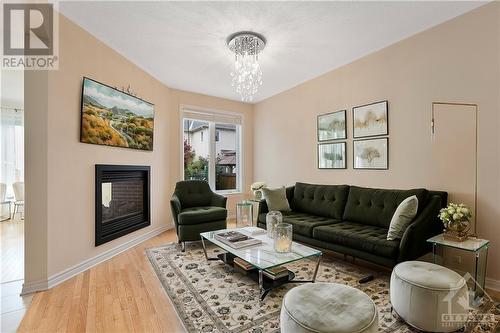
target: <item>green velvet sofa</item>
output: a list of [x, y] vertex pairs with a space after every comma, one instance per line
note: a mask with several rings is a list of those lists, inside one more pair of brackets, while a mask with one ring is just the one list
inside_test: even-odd
[[213, 192], [206, 181], [192, 180], [176, 182], [175, 190], [170, 201], [171, 209], [178, 238], [178, 242], [182, 244], [182, 251], [185, 251], [185, 242], [190, 241], [200, 241], [200, 233], [218, 230], [227, 228], [227, 212], [226, 208], [227, 198]]
[[[283, 213], [283, 222], [293, 224], [293, 234], [294, 240], [317, 247], [348, 255], [391, 268], [399, 262], [415, 259], [430, 251], [427, 239], [442, 232], [442, 225], [438, 218], [439, 210], [447, 204], [447, 193], [422, 189], [398, 190], [367, 188], [344, 185], [315, 185], [296, 182], [295, 186], [286, 188], [286, 195], [292, 211]], [[415, 194], [419, 202], [418, 212], [415, 218], [405, 231], [401, 240], [388, 241], [386, 238], [391, 219], [398, 205], [406, 198]], [[265, 228], [268, 209], [266, 202], [262, 200], [259, 205], [258, 226]]]

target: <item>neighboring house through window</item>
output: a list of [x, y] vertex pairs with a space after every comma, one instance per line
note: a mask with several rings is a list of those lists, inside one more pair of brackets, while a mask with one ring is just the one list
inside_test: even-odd
[[219, 191], [239, 191], [241, 178], [240, 166], [241, 146], [240, 140], [241, 124], [241, 116], [232, 114], [228, 115], [224, 114], [199, 112], [188, 110], [183, 111], [183, 129], [184, 175], [185, 180], [195, 179], [207, 181], [214, 190]]

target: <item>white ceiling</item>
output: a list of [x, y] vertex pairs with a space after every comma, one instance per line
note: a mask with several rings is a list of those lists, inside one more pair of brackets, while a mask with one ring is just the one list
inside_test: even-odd
[[79, 2], [59, 2], [59, 8], [62, 13], [165, 84], [171, 87], [205, 94], [239, 100], [230, 83], [230, 74], [233, 57], [226, 46], [226, 38], [235, 31], [248, 30], [259, 32], [267, 38], [268, 44], [260, 57], [264, 84], [253, 100], [257, 102], [396, 42], [482, 5], [484, 2], [458, 2], [452, 1], [434, 2], [247, 2]]

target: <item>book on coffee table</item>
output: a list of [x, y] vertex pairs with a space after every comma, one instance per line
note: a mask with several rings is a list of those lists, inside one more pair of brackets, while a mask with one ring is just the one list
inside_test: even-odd
[[233, 260], [234, 264], [246, 271], [256, 268], [253, 265], [242, 259], [238, 257], [235, 257]]
[[284, 266], [277, 266], [272, 268], [264, 270], [263, 273], [265, 275], [271, 279], [275, 280], [278, 279], [285, 277], [289, 275], [289, 273], [288, 269]]
[[229, 232], [224, 232], [216, 234], [215, 238], [221, 242], [233, 248], [238, 249], [254, 245], [261, 244], [262, 242], [261, 240], [257, 239], [247, 236], [240, 232], [236, 231], [227, 231]]

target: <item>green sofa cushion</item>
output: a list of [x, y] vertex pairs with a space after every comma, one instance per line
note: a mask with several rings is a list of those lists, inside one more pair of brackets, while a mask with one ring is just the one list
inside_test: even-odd
[[342, 219], [344, 209], [349, 191], [349, 186], [345, 185], [317, 185], [301, 183], [296, 183], [292, 200], [291, 207], [293, 211], [301, 212], [323, 217], [337, 219]]
[[338, 220], [307, 214], [305, 213], [292, 212], [290, 213], [284, 213], [283, 218], [283, 222], [291, 224], [293, 227], [293, 232], [305, 236], [312, 237], [313, 233], [313, 228], [320, 226], [341, 222]]
[[313, 229], [313, 237], [318, 240], [332, 243], [367, 252], [384, 257], [391, 258], [397, 257], [399, 246], [399, 240], [389, 241], [386, 238], [388, 229], [379, 227], [366, 225], [358, 223], [342, 221], [342, 222], [326, 226], [320, 226]]
[[176, 184], [175, 192], [179, 199], [181, 203], [182, 209], [193, 207], [207, 206], [211, 205], [213, 191], [212, 193], [211, 189], [206, 181], [181, 181]]
[[190, 225], [221, 220], [225, 220], [227, 217], [227, 211], [225, 208], [210, 206], [206, 206], [202, 207], [195, 207], [184, 209], [181, 212], [178, 216], [178, 225]]
[[[343, 217], [343, 220], [380, 227], [388, 229], [394, 213], [401, 202], [408, 197], [415, 195], [419, 203], [419, 209], [417, 215], [425, 205], [428, 193], [427, 189], [396, 190], [365, 188], [352, 186], [351, 185]], [[387, 230], [384, 232], [387, 234]]]

